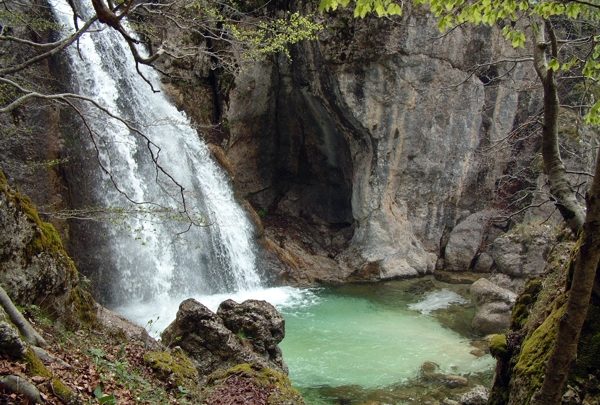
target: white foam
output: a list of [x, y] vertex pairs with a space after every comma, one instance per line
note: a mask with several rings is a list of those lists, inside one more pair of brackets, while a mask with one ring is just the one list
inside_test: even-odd
[[469, 301], [455, 292], [445, 288], [444, 289], [433, 291], [426, 294], [425, 298], [417, 303], [409, 304], [409, 309], [421, 312], [423, 314], [429, 314], [433, 311], [440, 309], [443, 309], [455, 304], [465, 304]]

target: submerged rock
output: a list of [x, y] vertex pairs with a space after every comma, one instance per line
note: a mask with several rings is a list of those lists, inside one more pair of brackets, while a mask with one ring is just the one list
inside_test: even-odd
[[230, 300], [224, 302], [216, 314], [194, 299], [187, 299], [181, 303], [176, 318], [161, 335], [162, 341], [170, 347], [180, 346], [190, 357], [201, 375], [207, 375], [219, 369], [229, 368], [241, 363], [247, 363], [262, 367], [275, 369], [286, 373], [287, 369], [282, 360], [281, 353], [277, 345], [285, 336], [283, 319], [275, 309], [268, 302], [251, 300], [238, 304]]
[[445, 374], [440, 371], [438, 364], [430, 361], [424, 362], [421, 367], [421, 378], [425, 381], [430, 382], [434, 382], [442, 384], [449, 388], [466, 387], [468, 384], [468, 379], [462, 376], [454, 374]]

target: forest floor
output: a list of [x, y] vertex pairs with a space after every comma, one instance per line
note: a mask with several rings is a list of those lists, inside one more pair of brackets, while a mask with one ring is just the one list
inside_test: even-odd
[[[37, 387], [45, 403], [50, 404], [79, 403], [90, 404], [183, 404], [196, 403], [196, 393], [176, 384], [168, 374], [155, 371], [144, 357], [159, 345], [150, 348], [147, 341], [128, 337], [121, 330], [100, 326], [85, 330], [70, 331], [46, 317], [37, 306], [23, 308], [24, 314], [47, 341], [48, 345], [45, 349], [53, 359], [44, 361], [45, 371], [31, 362], [28, 355], [23, 361], [14, 361], [0, 357], [0, 375], [16, 375], [26, 379]], [[24, 396], [0, 391], [0, 404], [25, 404], [29, 403]], [[58, 379], [62, 381], [68, 390], [60, 389], [52, 382]], [[65, 395], [71, 399], [65, 400]]]

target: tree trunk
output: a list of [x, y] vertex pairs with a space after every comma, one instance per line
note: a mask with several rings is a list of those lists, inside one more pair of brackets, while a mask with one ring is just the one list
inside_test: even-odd
[[542, 405], [552, 405], [560, 403], [564, 385], [569, 373], [571, 364], [576, 357], [579, 337], [587, 315], [596, 273], [600, 258], [600, 166], [597, 161], [600, 157], [600, 148], [598, 153], [594, 179], [591, 190], [587, 197], [587, 213], [581, 237], [582, 244], [572, 265], [574, 269], [573, 276], [565, 313], [560, 321], [556, 341], [552, 352], [547, 364], [544, 381], [540, 391], [533, 400], [531, 404]]
[[[537, 73], [543, 85], [544, 97], [544, 118], [542, 136], [542, 154], [545, 174], [547, 175], [551, 194], [560, 213], [568, 226], [576, 236], [584, 224], [584, 211], [576, 198], [575, 193], [570, 184], [565, 167], [560, 154], [558, 139], [558, 129], [559, 99], [553, 70], [548, 68], [545, 54], [547, 46], [543, 32], [540, 26], [534, 46], [534, 65]], [[556, 58], [558, 54], [556, 38], [551, 24], [546, 20], [544, 25], [549, 34], [552, 57]]]

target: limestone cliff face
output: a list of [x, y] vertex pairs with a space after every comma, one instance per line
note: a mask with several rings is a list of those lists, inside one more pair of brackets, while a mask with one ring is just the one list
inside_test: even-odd
[[[269, 219], [271, 215], [298, 218], [306, 223], [307, 233], [312, 235], [313, 247], [300, 257], [316, 256], [314, 245], [326, 245], [311, 229], [328, 225], [334, 234], [344, 228], [350, 229], [340, 248], [329, 254], [337, 262], [331, 279], [372, 279], [413, 276], [431, 273], [443, 251], [447, 232], [468, 215], [491, 206], [496, 179], [504, 170], [511, 157], [510, 147], [484, 154], [493, 143], [506, 135], [518, 119], [516, 110], [529, 102], [513, 88], [529, 78], [527, 70], [519, 65], [507, 73], [502, 66], [489, 70], [484, 64], [499, 47], [507, 54], [513, 53], [495, 33], [484, 30], [458, 30], [441, 38], [431, 20], [415, 12], [401, 21], [355, 20], [343, 13], [329, 18], [320, 41], [296, 47], [291, 61], [280, 58], [272, 63], [247, 66], [237, 78], [225, 113], [230, 133], [223, 145], [232, 166], [239, 191], [266, 214], [266, 235], [280, 241], [280, 247], [296, 250], [299, 244], [276, 232], [270, 232]], [[486, 86], [494, 77], [506, 74], [510, 81]]]

